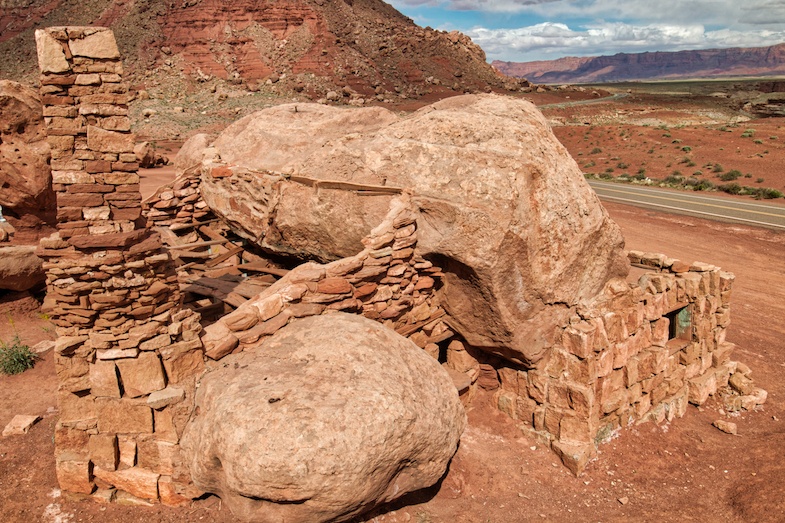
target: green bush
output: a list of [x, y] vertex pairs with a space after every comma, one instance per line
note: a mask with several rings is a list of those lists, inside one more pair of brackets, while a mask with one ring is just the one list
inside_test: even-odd
[[673, 175], [670, 175], [664, 179], [664, 183], [671, 185], [680, 185], [684, 182], [684, 178], [682, 176], [675, 174], [671, 174]]
[[781, 198], [785, 196], [781, 191], [771, 188], [758, 188], [744, 187], [748, 192], [753, 195], [755, 199], [774, 199]]
[[23, 345], [17, 336], [15, 337], [9, 345], [0, 340], [0, 372], [7, 374], [18, 374], [33, 367], [35, 363], [36, 357], [27, 345]]
[[742, 186], [740, 184], [733, 182], [735, 183], [722, 184], [717, 187], [717, 189], [725, 193], [737, 195], [742, 194], [743, 190]]
[[726, 182], [735, 180], [741, 177], [742, 173], [736, 169], [723, 173], [719, 175], [720, 180]]
[[720, 173], [724, 171], [724, 169], [722, 165], [718, 163], [715, 163], [712, 168], [713, 172], [718, 173]]
[[713, 190], [715, 186], [714, 185], [713, 183], [707, 180], [700, 180], [700, 181], [692, 186], [693, 190], [698, 191], [708, 191]]
[[598, 147], [595, 147], [595, 148], [591, 150], [589, 154], [598, 154], [602, 152], [602, 149]]

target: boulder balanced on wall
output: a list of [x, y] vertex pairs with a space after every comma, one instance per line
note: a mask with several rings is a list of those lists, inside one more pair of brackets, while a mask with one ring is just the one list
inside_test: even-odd
[[296, 320], [257, 347], [221, 360], [221, 366], [201, 378], [195, 410], [182, 438], [183, 457], [198, 488], [219, 494], [239, 519], [257, 522], [309, 522], [344, 521], [367, 510], [434, 484], [444, 475], [466, 424], [466, 415], [450, 378], [438, 362], [404, 337], [374, 321], [357, 315], [335, 313]]
[[361, 239], [383, 219], [394, 195], [407, 191], [418, 216], [416, 252], [446, 270], [441, 300], [450, 316], [451, 324], [472, 345], [524, 365], [537, 365], [577, 305], [593, 297], [612, 278], [627, 275], [622, 235], [582, 176], [578, 166], [555, 137], [540, 112], [528, 101], [495, 95], [466, 95], [443, 100], [404, 117], [381, 108], [343, 109], [314, 104], [280, 105], [245, 117], [226, 129], [205, 153], [201, 190], [208, 205], [244, 236], [268, 251], [327, 261], [352, 255], [362, 250]]

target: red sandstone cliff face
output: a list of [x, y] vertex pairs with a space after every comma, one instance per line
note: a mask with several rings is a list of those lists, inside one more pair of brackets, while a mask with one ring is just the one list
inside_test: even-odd
[[218, 0], [189, 0], [175, 3], [160, 0], [9, 0], [10, 7], [0, 9], [0, 77], [17, 77], [34, 74], [34, 45], [31, 37], [33, 28], [59, 24], [106, 25], [114, 29], [128, 69], [138, 74], [163, 68], [198, 80], [213, 77], [237, 83], [253, 84], [270, 79], [308, 90], [315, 76], [326, 89], [347, 87], [361, 94], [368, 95], [379, 89], [400, 92], [415, 96], [432, 89], [481, 90], [489, 86], [500, 87], [505, 79], [486, 63], [484, 52], [465, 35], [421, 28], [381, 0], [240, 0], [229, 2]]
[[526, 62], [522, 63], [494, 61], [493, 65], [507, 75], [526, 78], [536, 83], [585, 83], [636, 80], [690, 78], [728, 76], [765, 76], [785, 74], [785, 43], [770, 47], [756, 48], [739, 48], [670, 52], [639, 53], [635, 54], [620, 53], [612, 56], [586, 57], [582, 58], [570, 57], [552, 61]]

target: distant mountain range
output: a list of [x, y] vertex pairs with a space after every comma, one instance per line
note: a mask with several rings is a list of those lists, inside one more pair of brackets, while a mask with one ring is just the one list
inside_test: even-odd
[[621, 53], [610, 56], [584, 57], [568, 57], [550, 61], [518, 62], [495, 61], [491, 64], [506, 75], [525, 78], [531, 82], [539, 84], [594, 83], [640, 80], [701, 78], [743, 76], [772, 76], [785, 75], [785, 43], [769, 47], [716, 49], [672, 52]]

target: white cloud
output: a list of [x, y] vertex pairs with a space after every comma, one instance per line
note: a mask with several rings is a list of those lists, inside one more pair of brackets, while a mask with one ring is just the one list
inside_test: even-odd
[[727, 29], [708, 31], [701, 25], [670, 25], [666, 24], [632, 25], [619, 22], [591, 24], [580, 30], [575, 30], [562, 23], [548, 23], [514, 29], [496, 29], [476, 28], [465, 32], [485, 50], [489, 58], [514, 61], [527, 61], [556, 58], [562, 56], [582, 56], [612, 54], [620, 52], [671, 51], [690, 49], [736, 47], [751, 47], [773, 45], [785, 41], [785, 30], [774, 31], [770, 30], [738, 31]]
[[[428, 17], [442, 16], [439, 22], [430, 21], [429, 25], [443, 29], [459, 28], [484, 49], [490, 59], [525, 61], [567, 56], [580, 56], [649, 51], [672, 51], [688, 49], [767, 46], [785, 42], [785, 0], [393, 0], [398, 7], [431, 6]], [[471, 23], [477, 24], [469, 30]]]

